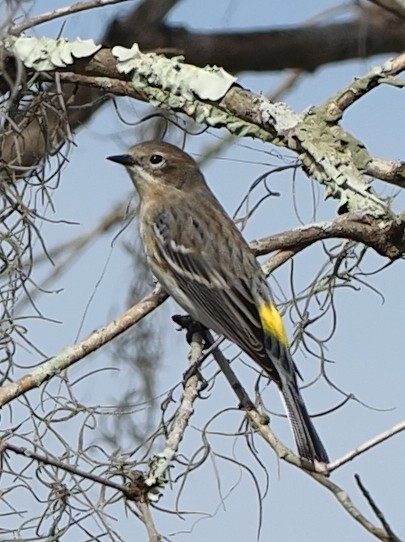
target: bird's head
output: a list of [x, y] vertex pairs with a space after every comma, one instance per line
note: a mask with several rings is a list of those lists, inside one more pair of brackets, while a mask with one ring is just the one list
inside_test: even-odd
[[195, 161], [186, 153], [179, 148], [163, 141], [150, 141], [138, 144], [130, 148], [127, 154], [106, 157], [107, 159], [125, 166], [133, 181], [141, 197], [149, 190], [155, 190], [159, 187], [165, 190], [171, 189], [189, 192], [204, 186], [205, 188], [205, 180]]

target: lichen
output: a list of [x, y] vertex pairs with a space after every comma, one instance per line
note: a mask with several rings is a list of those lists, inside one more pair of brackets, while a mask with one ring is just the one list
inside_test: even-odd
[[91, 56], [101, 48], [101, 45], [96, 45], [93, 40], [84, 40], [78, 39], [74, 41], [68, 41], [64, 39], [39, 38], [22, 36], [17, 38], [9, 36], [6, 42], [6, 48], [22, 61], [25, 66], [33, 69], [39, 72], [44, 71], [50, 71], [56, 68], [63, 68], [73, 63], [75, 59]]
[[142, 53], [136, 43], [129, 49], [119, 46], [112, 48], [113, 55], [118, 59], [117, 66], [118, 71], [125, 74], [132, 73], [132, 80], [135, 86], [140, 89], [150, 86], [156, 86], [168, 91], [177, 96], [182, 96], [185, 101], [192, 101], [196, 96], [203, 100], [210, 100], [215, 101], [221, 99], [237, 79], [218, 66], [200, 68], [184, 63], [184, 57], [179, 56], [169, 59], [164, 56], [153, 53]]

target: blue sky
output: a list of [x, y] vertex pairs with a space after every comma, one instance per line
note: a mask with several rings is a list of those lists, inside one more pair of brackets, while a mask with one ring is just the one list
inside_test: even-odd
[[[335, 335], [328, 345], [328, 354], [334, 361], [328, 372], [335, 383], [367, 404], [380, 410], [372, 410], [354, 402], [315, 422], [333, 460], [403, 419], [405, 410], [403, 329], [405, 300], [402, 262], [397, 263], [369, 279], [370, 284], [384, 294], [384, 301], [369, 289], [344, 289], [336, 295], [338, 323]], [[137, 141], [133, 128], [122, 125], [111, 107], [105, 107], [75, 136], [75, 144], [54, 196], [55, 220], [68, 220], [76, 224], [44, 224], [43, 231], [50, 247], [91, 228], [113, 205], [132, 191], [126, 172], [104, 159], [109, 155], [118, 154]], [[53, 287], [61, 292], [40, 297], [42, 313], [60, 323], [29, 321], [31, 340], [50, 356], [73, 342], [84, 317], [80, 338], [124, 312], [131, 270], [127, 259], [113, 233], [103, 236]], [[211, 436], [213, 453], [206, 465], [192, 474], [181, 498], [180, 508], [215, 515], [211, 518], [187, 517], [182, 521], [176, 516], [156, 512], [157, 527], [163, 535], [183, 531], [172, 539], [198, 542], [209, 539], [256, 540], [258, 515], [255, 488], [246, 472], [214, 454], [233, 455], [254, 470], [263, 485], [265, 478], [241, 439], [215, 434]], [[255, 438], [261, 460], [270, 475], [270, 489], [264, 501], [261, 539], [336, 542], [343, 540], [369, 541], [372, 537], [356, 524], [323, 488], [292, 467], [278, 463], [272, 451]], [[183, 0], [171, 14], [170, 22], [202, 30], [263, 28], [294, 25], [335, 4], [331, 2], [253, 1], [217, 0], [214, 10], [198, 0]], [[354, 482], [353, 475], [358, 472], [399, 537], [405, 533], [402, 488], [405, 484], [404, 435], [399, 435], [334, 473], [332, 479], [349, 493], [360, 510], [376, 523]], [[372, 154], [389, 159], [403, 159], [403, 92], [389, 86], [372, 92], [347, 112], [342, 124], [366, 145]], [[232, 214], [251, 183], [272, 164], [280, 162], [267, 153], [280, 151], [274, 147], [246, 139], [231, 147], [221, 158], [212, 160], [204, 169], [209, 184], [228, 211]], [[307, 76], [283, 99], [298, 112], [320, 103], [388, 57], [381, 57], [326, 66]], [[247, 239], [258, 238], [300, 225], [293, 204], [291, 174], [278, 174], [270, 184], [282, 196], [268, 200], [245, 229]], [[158, 388], [161, 394], [180, 379], [186, 365], [187, 347], [169, 319], [176, 308], [171, 302], [159, 310], [165, 345]], [[200, 429], [215, 412], [238, 405], [226, 384], [219, 379], [207, 400], [198, 402], [192, 428], [183, 442], [181, 451], [190, 454], [200, 444]], [[76, 391], [84, 404], [110, 404], [117, 401], [128, 377], [125, 369], [121, 373], [106, 371], [84, 379]], [[76, 15], [68, 19], [62, 34], [69, 38], [99, 38], [109, 19], [131, 8], [134, 1], [122, 5]], [[312, 249], [295, 258], [295, 275], [298, 285], [306, 285], [323, 261], [320, 250]], [[330, 408], [342, 398], [323, 382], [304, 392], [311, 412]], [[270, 92], [287, 74], [241, 74], [238, 82], [255, 92]], [[83, 361], [68, 372], [72, 379], [117, 362], [106, 347], [102, 352]], [[312, 221], [311, 181], [299, 174], [294, 188], [302, 220]], [[226, 132], [210, 130], [207, 134], [189, 139], [185, 148], [196, 156]], [[241, 413], [233, 411], [219, 417], [211, 428], [218, 433], [233, 433], [241, 422]], [[135, 122], [144, 114], [146, 106], [127, 99], [120, 104], [126, 119]], [[317, 374], [317, 362], [297, 352], [296, 362], [308, 380]], [[146, 538], [142, 524], [120, 516], [123, 534]], [[322, 201], [322, 191], [315, 187], [320, 199], [317, 220], [336, 217], [336, 203]], [[239, 361], [233, 367], [253, 395], [254, 377]], [[272, 427], [291, 446], [292, 442], [286, 421], [273, 416]], [[37, 27], [36, 35], [57, 36], [61, 21]], [[65, 5], [58, 1], [40, 0], [32, 9], [32, 14]], [[274, 411], [282, 411], [274, 389], [266, 389], [263, 396]], [[288, 296], [290, 265], [275, 274]], [[163, 508], [173, 506], [177, 490], [168, 488], [160, 504]], [[371, 271], [385, 262], [370, 252], [364, 268]], [[21, 352], [21, 363], [39, 363], [38, 354]], [[77, 436], [67, 425], [65, 438], [73, 443]], [[392, 187], [378, 184], [385, 196], [395, 192]], [[403, 209], [404, 199], [400, 194], [394, 208]], [[215, 471], [222, 472], [219, 492]], [[294, 331], [287, 319], [290, 334]]]

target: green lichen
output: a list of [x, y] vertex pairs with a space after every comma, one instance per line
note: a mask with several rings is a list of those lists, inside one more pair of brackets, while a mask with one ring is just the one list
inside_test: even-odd
[[133, 44], [131, 50], [117, 45], [112, 50], [113, 55], [118, 59], [117, 66], [119, 72], [127, 74], [132, 72], [132, 80], [137, 89], [143, 89], [153, 85], [169, 91], [174, 95], [181, 96], [188, 102], [197, 96], [201, 99], [215, 101], [221, 99], [237, 79], [218, 66], [201, 68], [184, 63], [184, 58], [180, 56], [169, 59], [164, 56], [153, 53], [142, 54], [137, 44]]
[[39, 72], [44, 71], [51, 71], [56, 69], [65, 67], [73, 63], [75, 59], [91, 56], [101, 48], [101, 45], [96, 45], [93, 40], [77, 40], [70, 42], [65, 39], [59, 39], [26, 37], [22, 36], [17, 38], [9, 36], [6, 41], [6, 49], [13, 53], [26, 67], [31, 68]]

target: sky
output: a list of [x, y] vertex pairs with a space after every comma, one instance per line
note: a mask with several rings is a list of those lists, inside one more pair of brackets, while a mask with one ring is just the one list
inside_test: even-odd
[[[339, 542], [344, 539], [368, 542], [373, 537], [354, 522], [327, 491], [296, 469], [277, 461], [272, 451], [255, 437], [262, 468], [253, 459], [242, 437], [235, 442], [234, 434], [242, 420], [234, 397], [224, 382], [218, 381], [206, 400], [197, 401], [191, 428], [181, 446], [181, 453], [190, 455], [201, 445], [201, 429], [215, 413], [229, 408], [210, 424], [212, 453], [204, 466], [192, 473], [180, 496], [179, 509], [201, 513], [182, 518], [162, 512], [155, 513], [158, 530], [170, 539], [198, 542], [209, 539], [257, 540], [258, 532], [258, 498], [249, 470], [221, 457], [232, 457], [256, 473], [261, 487], [266, 485], [265, 469], [269, 477], [269, 489], [262, 503], [263, 513], [260, 540], [317, 541]], [[333, 460], [404, 419], [405, 410], [403, 329], [405, 300], [402, 262], [398, 263], [367, 279], [374, 289], [383, 292], [384, 299], [368, 287], [342, 289], [335, 298], [339, 322], [326, 354], [333, 360], [327, 371], [335, 384], [360, 399], [316, 420], [316, 426]], [[40, 297], [40, 308], [49, 321], [28, 320], [27, 326], [32, 341], [49, 357], [121, 314], [126, 309], [127, 289], [133, 272], [115, 231], [101, 237], [70, 271], [53, 284], [54, 293]], [[105, 156], [118, 154], [137, 141], [134, 128], [123, 125], [111, 107], [104, 107], [75, 136], [75, 143], [55, 194], [53, 220], [69, 222], [43, 224], [42, 231], [50, 247], [88, 230], [123, 197], [131, 198], [131, 185], [124, 170], [105, 160]], [[217, 0], [214, 10], [205, 2], [182, 0], [170, 15], [169, 22], [205, 31], [293, 26], [336, 4], [330, 1], [318, 2]], [[331, 478], [349, 493], [358, 508], [377, 524], [353, 479], [357, 472], [398, 535], [405, 536], [402, 488], [405, 484], [404, 435], [400, 434], [335, 472]], [[387, 159], [403, 159], [403, 92], [388, 86], [372, 92], [349, 109], [341, 124], [365, 144], [371, 153]], [[229, 213], [233, 213], [252, 182], [277, 161], [278, 148], [245, 138], [203, 167], [208, 183]], [[281, 195], [266, 201], [243, 231], [248, 240], [300, 226], [294, 202], [304, 223], [313, 221], [312, 183], [300, 174], [294, 184], [290, 173], [271, 178], [270, 187]], [[132, 373], [114, 357], [113, 349], [106, 347], [99, 354], [91, 356], [68, 371], [71, 379], [82, 379], [74, 390], [85, 405], [109, 405], [117, 402]], [[388, 55], [323, 67], [303, 77], [297, 86], [282, 99], [297, 112], [320, 104], [351, 81], [387, 59]], [[177, 309], [171, 301], [158, 310], [163, 352], [159, 368], [158, 393], [162, 394], [181, 379], [187, 360], [187, 346], [169, 318]], [[133, 7], [134, 1], [69, 17], [61, 33], [68, 38], [99, 38], [109, 20]], [[310, 412], [320, 412], [339, 403], [343, 397], [322, 381], [304, 392]], [[296, 284], [302, 287], [309, 282], [324, 260], [320, 250], [312, 249], [296, 257], [294, 267]], [[287, 75], [244, 73], [237, 82], [257, 93], [274, 90]], [[224, 131], [210, 130], [205, 134], [187, 139], [186, 149], [197, 159], [204, 149], [226, 135]], [[147, 539], [142, 524], [116, 510], [122, 536]], [[317, 375], [318, 363], [298, 351], [295, 360], [308, 382]], [[121, 110], [128, 121], [137, 122], [147, 109], [137, 101], [121, 101]], [[319, 200], [316, 221], [335, 218], [336, 202], [323, 202], [322, 190], [314, 187]], [[286, 420], [273, 416], [272, 427], [285, 443], [293, 445]], [[253, 396], [254, 374], [238, 360], [233, 366]], [[179, 486], [167, 487], [159, 504], [163, 509], [175, 506]], [[36, 28], [35, 35], [57, 36], [62, 28], [59, 21]], [[291, 266], [287, 265], [276, 273], [276, 279], [288, 296]], [[283, 410], [274, 389], [263, 387], [263, 393], [273, 412]], [[25, 368], [44, 360], [35, 352], [20, 351], [20, 363]], [[58, 1], [40, 0], [32, 8], [31, 15], [65, 5]], [[370, 272], [385, 262], [371, 253], [363, 266]], [[64, 438], [74, 447], [77, 428], [64, 424]], [[378, 183], [385, 197], [397, 191]], [[404, 197], [399, 194], [393, 208], [403, 209]], [[136, 234], [133, 227], [122, 234], [125, 240]], [[319, 333], [327, 333], [331, 324], [320, 324]], [[287, 329], [293, 334], [293, 324], [286, 319]], [[99, 437], [97, 427], [92, 431], [95, 442]], [[278, 293], [278, 285], [273, 278], [270, 283]], [[210, 375], [214, 370], [212, 362], [206, 373]], [[106, 370], [113, 365], [121, 370]], [[131, 447], [123, 435], [125, 446]]]

